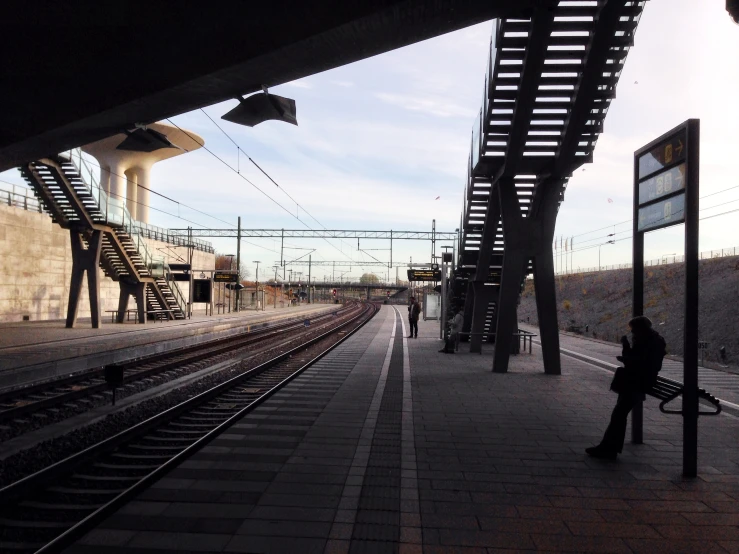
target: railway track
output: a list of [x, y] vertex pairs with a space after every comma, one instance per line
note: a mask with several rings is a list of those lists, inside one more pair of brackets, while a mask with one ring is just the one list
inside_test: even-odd
[[0, 490], [0, 552], [57, 552], [70, 544], [100, 521], [259, 404], [342, 342], [371, 318], [378, 311], [374, 305], [365, 304], [348, 313], [340, 323], [303, 344], [279, 355], [165, 411]]
[[[82, 374], [35, 385], [0, 394], [0, 422], [5, 428], [0, 435], [4, 440], [82, 412], [99, 405], [110, 402], [111, 392], [104, 378], [104, 368]], [[122, 386], [125, 395], [127, 388], [138, 389], [138, 384], [159, 376], [168, 380], [178, 376], [186, 366], [204, 361], [217, 362], [219, 357], [227, 357], [242, 349], [253, 348], [271, 338], [279, 337], [288, 331], [304, 329], [303, 322], [289, 321], [233, 336], [134, 360], [117, 365], [123, 369], [124, 375]], [[325, 323], [353, 308], [351, 304], [333, 312], [309, 319], [315, 324]]]

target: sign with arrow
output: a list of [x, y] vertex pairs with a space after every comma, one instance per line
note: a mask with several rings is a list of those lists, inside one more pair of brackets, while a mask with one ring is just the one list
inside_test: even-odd
[[[699, 352], [705, 350], [706, 342], [698, 340], [699, 278], [699, 207], [700, 123], [698, 119], [689, 119], [634, 152], [632, 267], [633, 317], [644, 315], [645, 270], [644, 265], [645, 233], [684, 222], [685, 248], [684, 264], [683, 373], [682, 412], [683, 426], [683, 476], [696, 477], [698, 464], [698, 364]], [[643, 436], [643, 414], [640, 401], [632, 412], [632, 442], [641, 443]]]
[[638, 178], [641, 179], [650, 175], [662, 169], [676, 164], [685, 160], [687, 151], [685, 147], [687, 143], [686, 134], [686, 130], [683, 128], [676, 134], [670, 137], [645, 153], [639, 156], [638, 161]]
[[662, 197], [672, 195], [685, 188], [685, 179], [686, 163], [680, 164], [639, 183], [638, 200], [639, 205], [653, 201]]

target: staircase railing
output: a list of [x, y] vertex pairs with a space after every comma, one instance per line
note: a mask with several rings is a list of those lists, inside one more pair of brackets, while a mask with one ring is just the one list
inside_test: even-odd
[[187, 314], [186, 308], [187, 306], [187, 302], [177, 283], [173, 278], [173, 274], [169, 272], [169, 267], [170, 266], [166, 265], [167, 273], [167, 280], [168, 284], [179, 307], [183, 314]]
[[143, 262], [153, 277], [165, 277], [165, 256], [153, 256], [147, 246], [140, 229], [139, 223], [133, 220], [125, 205], [125, 199], [114, 198], [100, 186], [97, 176], [97, 172], [85, 158], [80, 148], [76, 148], [60, 154], [68, 158], [77, 170], [83, 183], [97, 203], [103, 222], [109, 225], [123, 229], [128, 234], [135, 245]]

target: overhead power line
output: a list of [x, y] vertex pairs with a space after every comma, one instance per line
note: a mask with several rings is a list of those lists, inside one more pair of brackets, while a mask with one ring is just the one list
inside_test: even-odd
[[[198, 140], [185, 130], [175, 123], [169, 118], [166, 120], [195, 142], [201, 145], [201, 147], [224, 165], [238, 175], [242, 179], [284, 211], [299, 221], [306, 227], [312, 231], [311, 227], [303, 220], [298, 217], [283, 205], [242, 174], [239, 169], [235, 168]], [[323, 239], [331, 246], [345, 256], [352, 260], [351, 256], [347, 256], [343, 251], [332, 244], [327, 239]], [[221, 129], [222, 132], [226, 133]]]

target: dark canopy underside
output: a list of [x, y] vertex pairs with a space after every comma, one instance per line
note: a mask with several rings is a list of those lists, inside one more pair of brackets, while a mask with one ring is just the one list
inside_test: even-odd
[[271, 1], [167, 3], [160, 2], [28, 3], [19, 8], [5, 7], [0, 23], [0, 44], [3, 53], [0, 71], [0, 170], [115, 134], [138, 123], [148, 123], [259, 90], [262, 85], [275, 86], [494, 18], [528, 16], [532, 6], [552, 4], [551, 0], [325, 0]]

